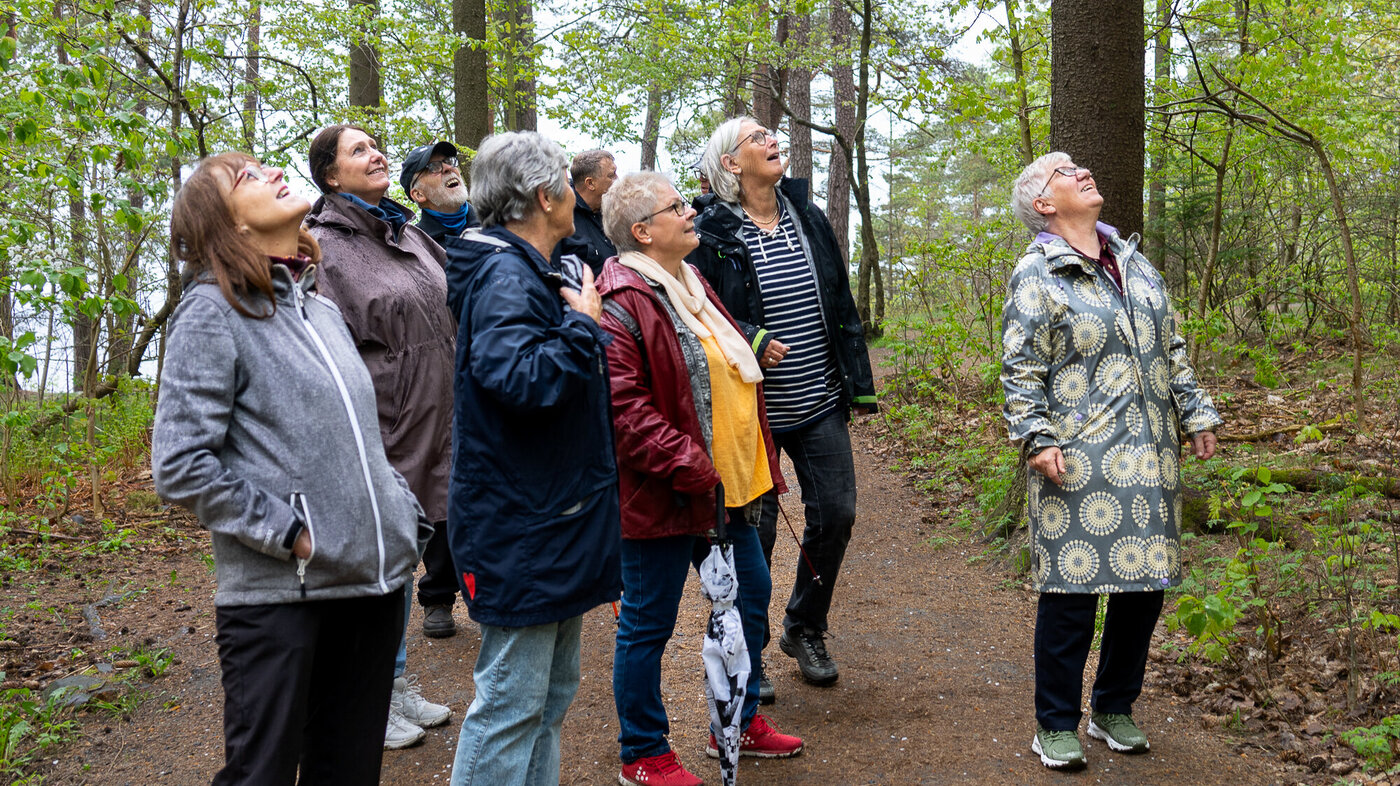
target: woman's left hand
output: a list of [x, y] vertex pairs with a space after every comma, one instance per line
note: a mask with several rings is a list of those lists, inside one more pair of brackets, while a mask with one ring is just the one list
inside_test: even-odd
[[594, 284], [592, 269], [585, 265], [583, 269], [583, 273], [581, 289], [576, 291], [571, 288], [565, 287], [560, 289], [560, 295], [571, 308], [590, 317], [596, 322], [600, 322], [601, 312], [601, 299]]
[[1200, 460], [1207, 460], [1213, 457], [1216, 451], [1217, 443], [1217, 437], [1212, 431], [1202, 431], [1195, 434], [1191, 435], [1191, 442], [1193, 455]]

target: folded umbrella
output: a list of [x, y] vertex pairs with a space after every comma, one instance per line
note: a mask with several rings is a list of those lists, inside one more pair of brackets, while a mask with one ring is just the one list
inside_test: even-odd
[[736, 784], [740, 742], [742, 710], [751, 668], [740, 615], [736, 606], [739, 590], [733, 555], [733, 544], [727, 537], [723, 485], [716, 487], [717, 521], [710, 551], [699, 567], [702, 591], [713, 604], [702, 645], [702, 654], [706, 675], [706, 694], [709, 704], [712, 728], [720, 753], [721, 781], [724, 786]]

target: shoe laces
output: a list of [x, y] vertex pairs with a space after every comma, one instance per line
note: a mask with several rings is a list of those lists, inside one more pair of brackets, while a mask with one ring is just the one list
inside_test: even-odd
[[675, 752], [667, 751], [666, 753], [651, 757], [645, 760], [643, 767], [651, 770], [660, 775], [669, 775], [677, 773], [683, 769]]
[[1075, 731], [1067, 730], [1045, 730], [1041, 733], [1045, 740], [1047, 746], [1053, 745], [1057, 743], [1073, 739], [1072, 740], [1077, 743], [1078, 739]]
[[820, 634], [806, 635], [801, 636], [801, 640], [811, 653], [813, 660], [826, 661], [830, 659], [825, 646], [824, 637]]
[[417, 674], [406, 674], [402, 675], [405, 685], [401, 693], [406, 696], [410, 696], [415, 699], [422, 701], [421, 689]]

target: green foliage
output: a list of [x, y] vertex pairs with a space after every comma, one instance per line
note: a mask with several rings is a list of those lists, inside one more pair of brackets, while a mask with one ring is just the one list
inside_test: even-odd
[[1380, 770], [1387, 769], [1394, 763], [1397, 750], [1400, 745], [1400, 715], [1392, 715], [1383, 719], [1380, 723], [1370, 727], [1360, 727], [1344, 732], [1340, 735], [1341, 740], [1351, 747], [1365, 761], [1367, 768]]
[[74, 736], [77, 731], [77, 725], [63, 708], [64, 690], [55, 691], [46, 697], [36, 695], [25, 687], [0, 691], [0, 775], [7, 776], [12, 784], [37, 784], [42, 782], [42, 777], [32, 773], [31, 766], [50, 749]]

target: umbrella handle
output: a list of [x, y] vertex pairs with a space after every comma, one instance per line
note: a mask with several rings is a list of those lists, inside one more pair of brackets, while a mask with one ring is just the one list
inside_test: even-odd
[[716, 542], [723, 542], [727, 541], [727, 510], [724, 503], [725, 499], [724, 487], [722, 483], [718, 483], [715, 488], [716, 512], [716, 519], [715, 530]]

